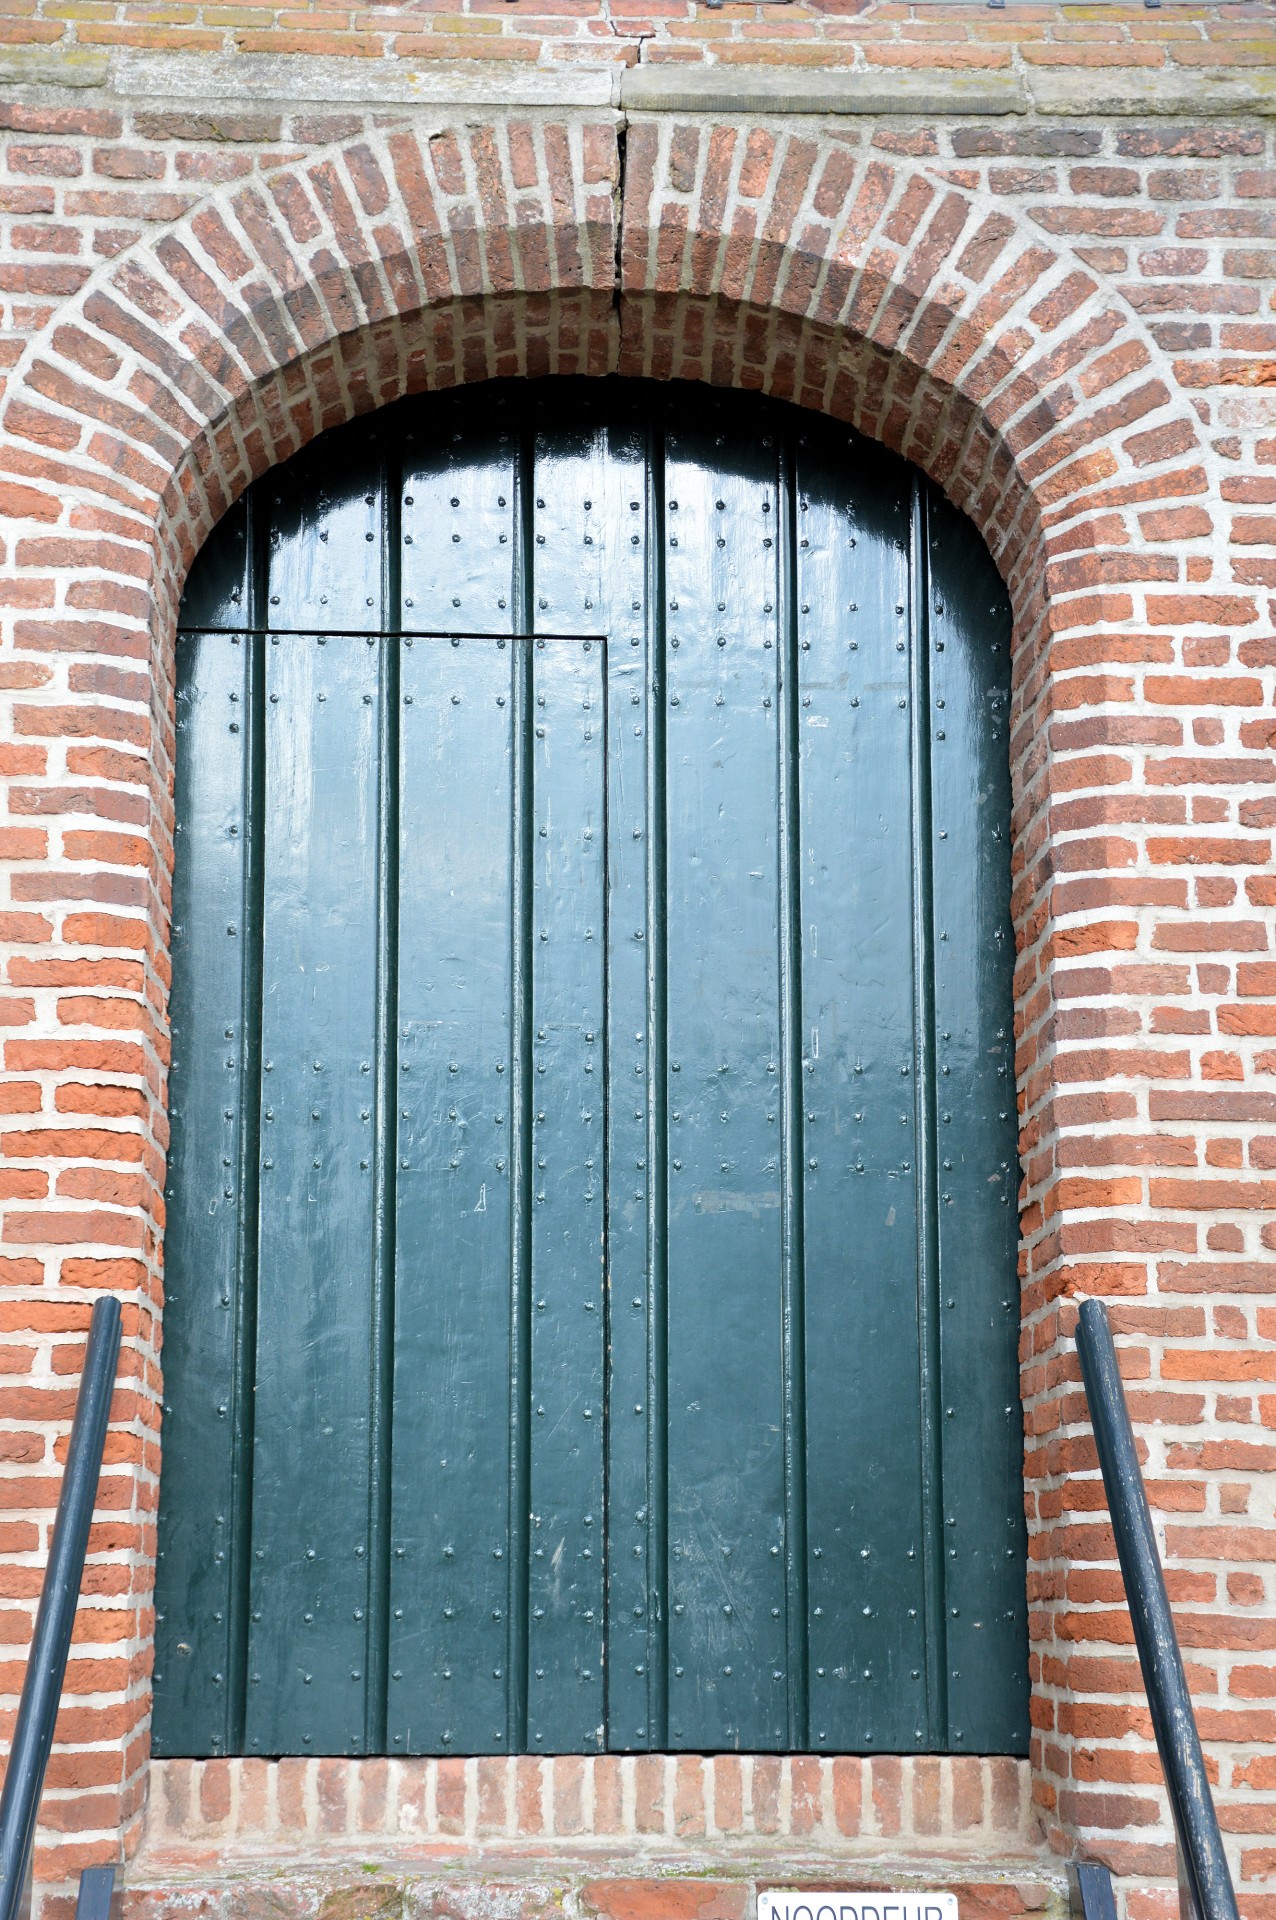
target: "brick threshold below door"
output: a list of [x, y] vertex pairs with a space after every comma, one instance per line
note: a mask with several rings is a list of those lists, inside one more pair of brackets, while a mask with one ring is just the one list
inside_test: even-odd
[[682, 1756], [442, 1760], [223, 1760], [154, 1762], [145, 1840], [125, 1875], [125, 1920], [558, 1920], [752, 1920], [761, 1886], [954, 1891], [962, 1920], [1065, 1919], [1068, 1892], [1062, 1865], [1040, 1841], [1030, 1802], [1027, 1763], [999, 1757]]

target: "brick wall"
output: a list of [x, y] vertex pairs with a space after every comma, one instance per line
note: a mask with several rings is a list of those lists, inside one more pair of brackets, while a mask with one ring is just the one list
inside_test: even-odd
[[[202, 55], [270, 54], [431, 62], [472, 60], [554, 65], [701, 61], [896, 72], [903, 69], [993, 74], [1029, 70], [1087, 73], [1136, 69], [1193, 82], [1206, 73], [1271, 68], [1270, 10], [1258, 0], [1228, 5], [1174, 5], [1153, 21], [1141, 5], [1070, 9], [1050, 4], [1016, 7], [999, 20], [970, 5], [862, 4], [862, 0], [818, 0], [795, 6], [732, 4], [711, 10], [691, 0], [464, 0], [458, 5], [369, 0], [369, 4], [281, 4], [281, 0], [176, 0], [161, 13], [142, 0], [20, 0], [8, 10], [1, 44], [42, 55], [72, 50], [91, 59], [117, 47]], [[203, 104], [216, 110], [222, 103], [212, 95]], [[80, 76], [94, 68], [81, 58]], [[115, 178], [147, 179], [126, 171]]]
[[[6, 1714], [13, 1712], [91, 1297], [106, 1285], [125, 1297], [125, 1359], [46, 1815], [40, 1870], [54, 1880], [139, 1833], [146, 1791], [150, 1582], [157, 1481], [173, 617], [188, 559], [246, 481], [335, 421], [412, 390], [514, 372], [618, 370], [762, 388], [852, 421], [922, 464], [979, 523], [1009, 584], [1016, 615], [1014, 770], [1026, 1417], [1034, 1692], [1033, 1797], [1055, 1848], [1082, 1843], [1131, 1877], [1135, 1920], [1168, 1913], [1169, 1834], [1069, 1337], [1077, 1292], [1110, 1297], [1224, 1826], [1252, 1920], [1276, 1913], [1276, 1626], [1271, 1470], [1276, 1463], [1276, 954], [1273, 950], [1276, 700], [1276, 212], [1271, 14], [1253, 6], [1079, 9], [640, 7], [474, 0], [465, 14], [117, 6], [114, 0], [22, 0], [0, 27], [0, 72], [21, 73], [0, 106], [0, 543], [0, 938], [6, 947], [0, 1092], [0, 1566]], [[615, 98], [615, 64], [666, 59], [856, 66], [843, 107], [864, 74], [923, 64], [927, 103], [874, 77], [871, 112], [769, 112], [766, 76], [739, 80], [753, 106], [545, 106], [544, 97]], [[493, 105], [410, 104], [401, 65], [354, 55], [464, 55], [481, 42], [488, 64], [428, 71], [428, 88]], [[221, 54], [215, 82], [180, 57], [179, 45]], [[534, 62], [532, 78], [501, 79], [495, 54]], [[265, 63], [313, 46], [325, 66]], [[963, 96], [966, 66], [994, 91]]]
[[154, 1763], [147, 1842], [152, 1861], [201, 1845], [296, 1848], [323, 1834], [366, 1848], [371, 1841], [559, 1842], [648, 1840], [656, 1848], [673, 1841], [774, 1842], [790, 1851], [795, 1840], [823, 1849], [861, 1839], [912, 1844], [941, 1838], [971, 1848], [986, 1841], [1003, 1857], [1022, 1855], [1034, 1837], [1028, 1766], [1004, 1755], [986, 1762], [971, 1756], [862, 1757], [701, 1755], [672, 1756], [489, 1756], [467, 1759], [173, 1760]]

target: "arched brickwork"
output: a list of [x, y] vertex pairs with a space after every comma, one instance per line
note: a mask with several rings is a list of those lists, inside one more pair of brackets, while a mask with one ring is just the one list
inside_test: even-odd
[[[99, 1787], [50, 1804], [76, 1832], [45, 1863], [57, 1875], [101, 1851], [97, 1839], [143, 1805], [157, 1435], [174, 615], [186, 567], [211, 526], [249, 480], [335, 422], [409, 392], [497, 375], [614, 370], [761, 388], [849, 421], [924, 466], [983, 529], [1015, 603], [1014, 856], [1023, 1160], [1024, 1399], [1027, 1413], [1037, 1799], [1057, 1847], [1078, 1836], [1128, 1872], [1163, 1876], [1172, 1866], [1091, 1447], [1084, 1436], [1066, 1295], [1079, 1290], [1118, 1296], [1161, 1506], [1176, 1506], [1156, 1423], [1191, 1427], [1202, 1381], [1223, 1381], [1198, 1294], [1266, 1284], [1222, 1225], [1230, 1197], [1197, 1184], [1198, 1133], [1233, 1074], [1223, 1060], [1262, 1032], [1228, 1013], [1237, 984], [1192, 968], [1201, 908], [1217, 912], [1215, 946], [1246, 950], [1254, 906], [1226, 876], [1267, 860], [1269, 813], [1218, 812], [1213, 782], [1270, 776], [1269, 645], [1252, 592], [1220, 579], [1210, 543], [1229, 511], [1170, 363], [1118, 292], [1034, 225], [966, 180], [885, 151], [866, 158], [829, 130], [639, 117], [625, 134], [607, 117], [389, 129], [217, 193], [164, 233], [105, 266], [25, 353], [3, 407], [5, 480], [13, 524], [7, 731], [0, 747], [12, 821], [0, 841], [12, 893], [0, 930], [12, 944], [4, 1063], [3, 1278], [41, 1344], [31, 1380], [0, 1392], [0, 1408], [34, 1428], [66, 1421], [87, 1292], [108, 1284], [129, 1299], [127, 1359], [103, 1501], [119, 1519], [99, 1536], [72, 1687], [95, 1698], [63, 1714], [68, 1760], [54, 1784]], [[1220, 1570], [1236, 1550], [1202, 1528], [1170, 1568], [1192, 1646], [1228, 1648]], [[1254, 710], [1214, 774], [1198, 756], [1225, 737], [1183, 723], [1212, 704]], [[47, 1507], [53, 1484], [32, 1478], [21, 1502]], [[7, 1637], [26, 1634], [26, 1588]]]

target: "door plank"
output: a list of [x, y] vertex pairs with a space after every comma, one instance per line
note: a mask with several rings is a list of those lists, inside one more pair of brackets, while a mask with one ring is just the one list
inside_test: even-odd
[[258, 611], [263, 624], [280, 629], [375, 632], [387, 624], [383, 595], [386, 502], [380, 445], [369, 428], [361, 422], [342, 434], [338, 460], [323, 436], [258, 484], [266, 512], [260, 514], [268, 575], [264, 606]]
[[256, 1169], [241, 1170], [246, 1105], [255, 1110], [256, 1082], [247, 1077], [257, 1018], [251, 960], [256, 944], [248, 890], [247, 794], [251, 639], [190, 632], [180, 644], [178, 661], [176, 810], [179, 834], [173, 901], [174, 988], [171, 1003], [171, 1131], [166, 1186], [170, 1211], [165, 1243], [167, 1338], [164, 1351], [164, 1493], [158, 1537], [154, 1744], [155, 1753], [228, 1752], [242, 1736], [242, 1666], [233, 1656], [244, 1570], [237, 1518], [246, 1493], [240, 1437], [247, 1409], [236, 1389], [244, 1292], [255, 1292], [255, 1268], [245, 1271]]
[[955, 1750], [1025, 1752], [1028, 1698], [1022, 1415], [1018, 1385], [1017, 1145], [1012, 1008], [1014, 946], [1007, 887], [1009, 852], [1009, 608], [976, 530], [954, 508], [933, 493], [928, 506], [930, 679], [937, 1082], [943, 1503], [949, 1738]]
[[511, 1155], [511, 807], [513, 643], [497, 639], [417, 640], [402, 652], [396, 1306], [389, 1648], [389, 1746], [395, 1752], [499, 1752], [507, 1750], [509, 1719], [507, 1642], [511, 1568], [505, 1552], [511, 1500], [509, 1438]]
[[377, 1029], [378, 652], [360, 638], [273, 637], [266, 650], [266, 850], [264, 867], [261, 1164], [258, 1321], [247, 1742], [249, 1752], [357, 1752], [364, 1746], [368, 1579], [374, 1214], [371, 1131]]
[[[648, 734], [651, 719], [646, 688], [652, 619], [648, 582], [649, 520], [648, 472], [653, 436], [635, 408], [587, 389], [568, 428], [554, 399], [537, 403], [534, 433], [534, 624], [542, 633], [609, 635], [606, 662], [607, 713], [606, 1096], [608, 1192], [605, 1342], [610, 1406], [625, 1409], [648, 1404], [654, 1316], [663, 1301], [660, 1255], [664, 1218], [654, 1232], [649, 1100], [659, 1097], [656, 1078], [664, 1046], [653, 1024], [651, 956], [661, 921], [649, 911]], [[646, 1748], [663, 1720], [658, 1699], [664, 1667], [659, 1628], [664, 1586], [659, 1544], [662, 1530], [650, 1489], [651, 1420], [628, 1413], [611, 1419], [608, 1437], [606, 1652], [609, 1746]]]
[[848, 501], [842, 467], [819, 438], [798, 447], [800, 684], [804, 1088], [808, 1112], [805, 1187], [807, 1417], [811, 1732], [816, 1748], [891, 1752], [926, 1746], [917, 1254], [913, 911], [914, 863], [909, 774], [908, 492], [902, 471], [876, 450], [855, 442], [856, 489]]
[[482, 392], [465, 396], [463, 406], [447, 395], [436, 401], [421, 432], [405, 416], [401, 448], [391, 441], [403, 477], [389, 480], [401, 495], [401, 535], [397, 555], [400, 596], [397, 617], [402, 628], [424, 632], [500, 634], [514, 632], [522, 548], [516, 510], [518, 431], [508, 406]]
[[778, 902], [777, 451], [768, 436], [722, 460], [706, 427], [673, 423], [666, 438], [667, 647], [668, 1323], [669, 1741], [674, 1748], [779, 1748], [787, 1737], [780, 1243], [780, 1144], [783, 1130], [777, 906]]
[[379, 1314], [377, 1154], [371, 1143], [380, 1065], [378, 1057], [381, 670], [375, 632], [384, 621], [384, 492], [376, 440], [362, 422], [345, 435], [339, 464], [320, 440], [260, 485], [255, 573], [264, 582], [259, 617], [273, 632], [264, 646], [264, 791], [262, 813], [262, 982], [258, 1256], [246, 1733], [248, 1752], [359, 1752], [367, 1739], [376, 1428], [382, 1356], [373, 1349]]
[[604, 1116], [605, 825], [603, 799], [606, 736], [602, 646], [592, 641], [538, 640], [532, 643], [533, 738], [532, 1011], [532, 1152], [528, 1620], [528, 1746], [531, 1751], [578, 1752], [602, 1748], [605, 1710], [605, 1425], [603, 1238], [605, 1205]]

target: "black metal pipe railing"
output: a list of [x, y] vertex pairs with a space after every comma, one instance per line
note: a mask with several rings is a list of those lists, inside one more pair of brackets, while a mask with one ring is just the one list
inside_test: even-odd
[[1173, 1621], [1106, 1309], [1099, 1300], [1087, 1300], [1081, 1305], [1076, 1342], [1138, 1655], [1178, 1841], [1180, 1888], [1197, 1920], [1238, 1920], [1238, 1912]]
[[1109, 1869], [1097, 1863], [1077, 1861], [1069, 1866], [1069, 1875], [1072, 1911], [1077, 1920], [1119, 1920], [1112, 1876]]
[[34, 1842], [36, 1823], [62, 1690], [100, 1474], [119, 1351], [121, 1318], [118, 1300], [104, 1296], [94, 1306], [66, 1464], [10, 1752], [0, 1798], [0, 1920], [17, 1920], [24, 1898]]

